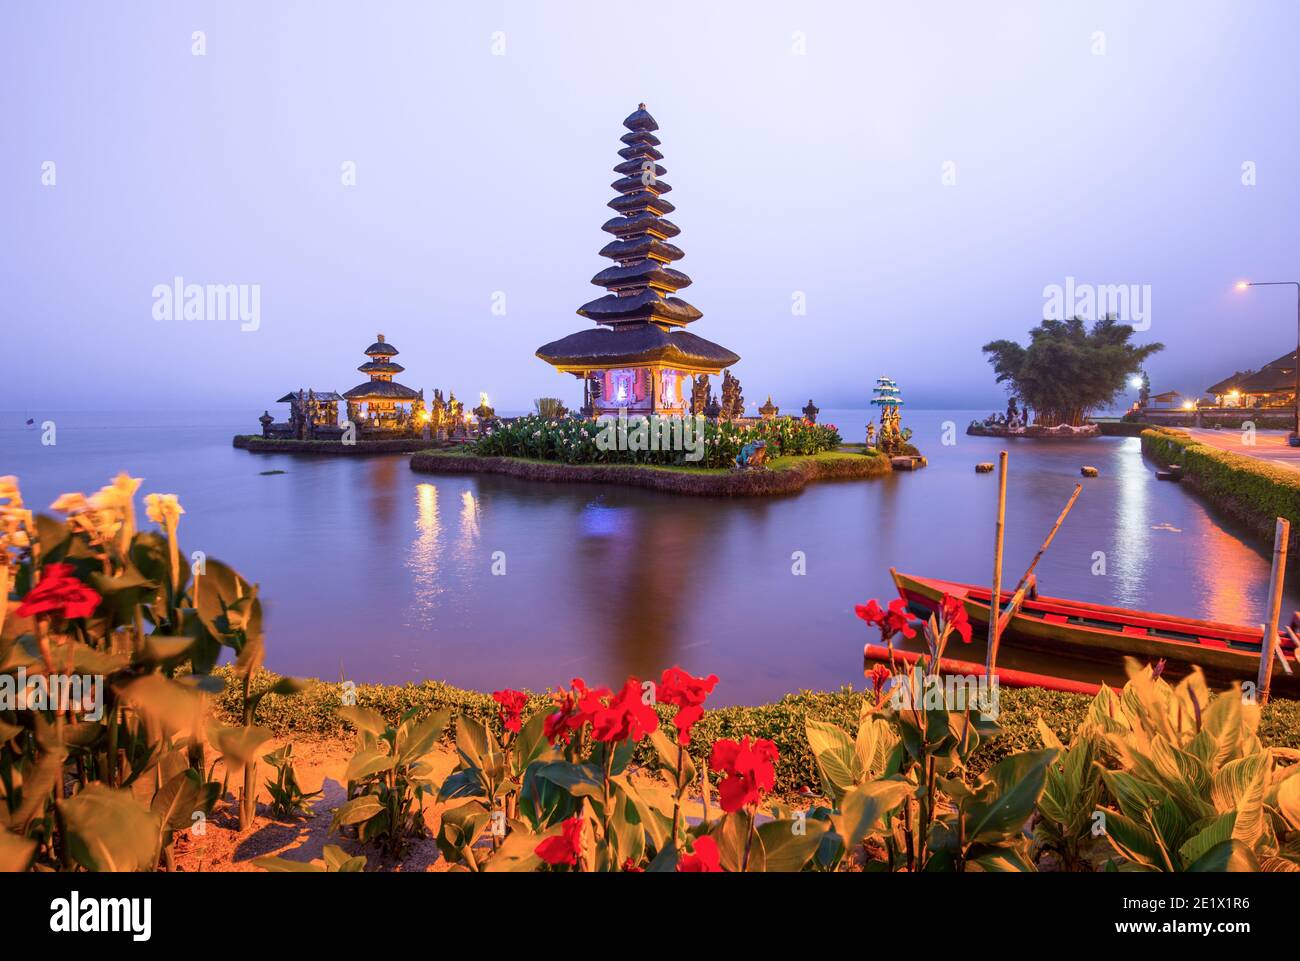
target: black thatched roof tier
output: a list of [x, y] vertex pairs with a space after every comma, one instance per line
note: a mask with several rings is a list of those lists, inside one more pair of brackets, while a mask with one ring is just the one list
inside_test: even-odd
[[600, 328], [582, 331], [545, 345], [536, 352], [537, 356], [553, 366], [571, 369], [596, 368], [658, 364], [693, 371], [717, 372], [738, 362], [740, 358], [734, 352], [686, 331], [667, 332], [652, 324], [612, 330]]
[[392, 356], [396, 355], [400, 352], [390, 344], [385, 341], [384, 336], [380, 333], [376, 342], [366, 349], [364, 353], [370, 356]]
[[371, 374], [376, 373], [399, 373], [405, 370], [403, 366], [395, 362], [387, 361], [369, 361], [356, 368], [360, 372]]
[[657, 122], [648, 112], [644, 103], [638, 105], [638, 109], [631, 114], [623, 121], [623, 125], [632, 131], [654, 131], [659, 129]]
[[632, 145], [619, 150], [618, 155], [626, 161], [630, 161], [639, 158], [648, 159], [656, 161], [662, 160], [664, 156], [662, 152], [655, 148], [647, 145]]
[[674, 325], [685, 325], [698, 319], [703, 315], [699, 310], [680, 298], [662, 296], [653, 290], [647, 289], [627, 296], [609, 294], [587, 303], [578, 309], [577, 313], [598, 323], [607, 324], [624, 324], [636, 321]]
[[666, 238], [674, 237], [680, 233], [680, 229], [672, 222], [647, 213], [630, 216], [613, 218], [602, 225], [602, 230], [620, 237], [638, 236], [649, 233]]
[[348, 400], [364, 400], [372, 398], [387, 400], [412, 400], [417, 399], [419, 395], [418, 391], [393, 381], [369, 380], [344, 392], [343, 397]]
[[684, 252], [676, 246], [649, 235], [645, 235], [632, 239], [612, 241], [600, 250], [600, 255], [618, 261], [624, 261], [641, 258], [651, 258], [664, 262], [676, 261], [684, 257]]
[[1238, 371], [1231, 376], [1207, 388], [1206, 393], [1214, 395], [1225, 394], [1234, 389], [1240, 390], [1240, 386], [1244, 381], [1255, 373], [1254, 371]]
[[[646, 170], [645, 159], [625, 161], [615, 166], [614, 171], [628, 177], [634, 176], [639, 180]], [[654, 164], [654, 171], [656, 178], [664, 176], [667, 171], [662, 165]], [[619, 189], [616, 183], [614, 189]]]
[[671, 186], [665, 181], [658, 179], [659, 175], [648, 185], [643, 182], [643, 171], [619, 179], [612, 183], [611, 187], [615, 190], [625, 194], [630, 194], [646, 190], [651, 193], [662, 195], [672, 190]]
[[614, 290], [625, 287], [633, 288], [650, 284], [672, 291], [689, 286], [692, 282], [688, 276], [680, 271], [662, 265], [659, 261], [647, 259], [625, 266], [611, 266], [601, 271], [592, 278], [592, 284]]
[[622, 135], [620, 139], [624, 144], [631, 145], [640, 145], [647, 144], [651, 146], [658, 146], [661, 142], [659, 138], [651, 132], [647, 131], [632, 131]]
[[[343, 400], [342, 396], [335, 392], [329, 391], [314, 391], [315, 400], [322, 402], [338, 402]], [[297, 391], [292, 391], [287, 394], [276, 401], [276, 403], [290, 403], [296, 399]], [[308, 391], [304, 391], [305, 397]]]
[[641, 189], [634, 192], [618, 196], [607, 203], [610, 208], [625, 214], [631, 214], [646, 211], [652, 212], [657, 216], [661, 216], [671, 213], [676, 209], [674, 205], [651, 190]]

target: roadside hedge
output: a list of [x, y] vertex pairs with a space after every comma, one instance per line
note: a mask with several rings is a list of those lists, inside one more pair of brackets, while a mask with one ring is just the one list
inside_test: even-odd
[[[798, 692], [764, 705], [726, 707], [708, 710], [693, 731], [693, 754], [702, 761], [708, 747], [718, 738], [762, 737], [774, 741], [780, 752], [775, 790], [789, 796], [806, 785], [818, 793], [820, 781], [804, 730], [805, 716], [832, 722], [851, 732], [856, 732], [863, 694], [847, 687], [835, 692]], [[1090, 697], [1034, 688], [1000, 689], [1000, 736], [980, 746], [973, 757], [973, 770], [982, 772], [1009, 754], [1041, 748], [1036, 722], [1040, 715], [1066, 743], [1085, 716]], [[343, 685], [312, 680], [300, 694], [292, 696], [267, 695], [261, 702], [256, 722], [270, 729], [277, 737], [307, 739], [352, 739], [352, 731], [339, 720], [335, 711], [342, 703]], [[436, 680], [417, 684], [395, 685], [363, 684], [355, 686], [356, 705], [376, 710], [392, 722], [413, 707], [425, 712], [445, 708], [482, 720], [500, 733], [496, 704], [487, 694], [460, 689]], [[1264, 709], [1259, 733], [1266, 745], [1300, 748], [1300, 702], [1279, 700]], [[239, 724], [240, 688], [231, 681], [228, 667], [216, 671], [227, 679], [226, 690], [215, 698], [217, 711], [225, 724]], [[525, 716], [552, 706], [548, 695], [531, 693]], [[279, 676], [262, 670], [254, 680], [254, 691], [271, 687]], [[663, 723], [669, 722], [675, 710], [661, 705], [657, 710]], [[650, 750], [646, 741], [641, 753]]]
[[1226, 451], [1197, 441], [1184, 431], [1167, 428], [1154, 427], [1141, 433], [1143, 452], [1162, 465], [1177, 464], [1183, 466], [1183, 478], [1214, 504], [1265, 536], [1270, 545], [1277, 516], [1286, 517], [1292, 524], [1291, 546], [1300, 545], [1300, 472], [1259, 459]]

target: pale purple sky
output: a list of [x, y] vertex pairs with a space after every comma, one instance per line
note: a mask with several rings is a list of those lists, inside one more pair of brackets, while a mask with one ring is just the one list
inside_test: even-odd
[[[400, 350], [407, 384], [471, 397], [486, 389], [500, 409], [520, 409], [542, 394], [577, 400], [578, 388], [532, 355], [537, 346], [590, 325], [573, 310], [594, 296], [621, 121], [642, 100], [659, 121], [690, 301], [705, 313], [691, 329], [736, 351], [748, 400], [861, 407], [877, 374], [896, 377], [913, 405], [994, 407], [1003, 396], [978, 348], [991, 338], [1020, 337], [1042, 317], [1046, 284], [1150, 284], [1151, 329], [1138, 337], [1168, 344], [1150, 367], [1154, 387], [1197, 391], [1239, 367], [1257, 366], [1294, 345], [1295, 297], [1283, 288], [1233, 293], [1235, 279], [1300, 279], [1296, 248], [1300, 4], [1282, 0], [1235, 2], [627, 3], [515, 0], [495, 3], [263, 2], [181, 3], [7, 2], [0, 11], [0, 264], [4, 265], [2, 409], [261, 408], [298, 385], [343, 390], [360, 381], [361, 351], [382, 331]], [[179, 275], [193, 283], [261, 285], [260, 329], [243, 333], [235, 321], [154, 320], [152, 290]], [[356, 186], [340, 183], [345, 161], [356, 163]], [[192, 55], [193, 31], [205, 32], [206, 55]], [[44, 162], [55, 162], [56, 185], [42, 185]], [[1256, 186], [1242, 185], [1244, 162], [1255, 164]], [[806, 297], [807, 315], [791, 314], [796, 291]], [[496, 291], [505, 292], [505, 316], [491, 313]], [[504, 32], [505, 56], [493, 55], [494, 31]]]

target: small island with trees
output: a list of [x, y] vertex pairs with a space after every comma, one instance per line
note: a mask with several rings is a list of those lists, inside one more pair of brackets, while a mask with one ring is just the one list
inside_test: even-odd
[[1135, 328], [1109, 315], [1089, 324], [1082, 316], [1066, 320], [1045, 319], [1031, 331], [1028, 347], [1007, 339], [992, 341], [982, 347], [996, 373], [997, 382], [1005, 384], [1010, 395], [1007, 411], [970, 424], [966, 433], [973, 435], [1039, 438], [1100, 436], [1100, 428], [1088, 420], [1092, 412], [1110, 406], [1147, 359], [1164, 348], [1162, 343], [1139, 345], [1129, 343]]

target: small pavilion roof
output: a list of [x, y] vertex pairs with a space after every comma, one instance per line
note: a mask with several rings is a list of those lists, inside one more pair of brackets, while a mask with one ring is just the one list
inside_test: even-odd
[[[337, 402], [343, 400], [342, 396], [336, 392], [328, 391], [313, 390], [315, 399], [322, 402]], [[296, 399], [297, 391], [291, 391], [276, 401], [276, 403], [289, 403]], [[304, 390], [304, 397], [308, 391]]]
[[395, 362], [380, 360], [369, 361], [359, 366], [357, 370], [364, 373], [389, 373], [393, 374], [402, 372], [406, 369], [401, 365]]
[[365, 354], [372, 356], [394, 356], [400, 352], [389, 343], [387, 343], [383, 334], [378, 334], [376, 342], [366, 349]]

